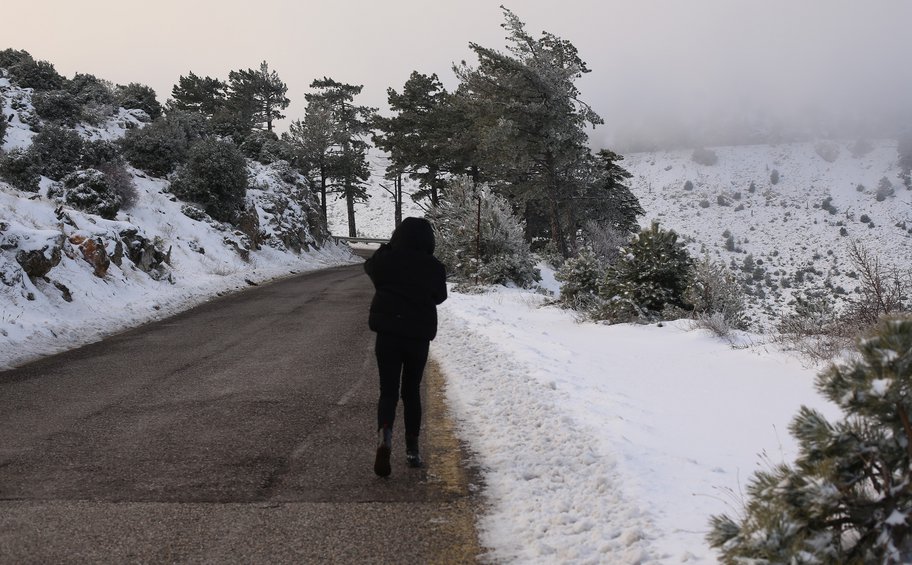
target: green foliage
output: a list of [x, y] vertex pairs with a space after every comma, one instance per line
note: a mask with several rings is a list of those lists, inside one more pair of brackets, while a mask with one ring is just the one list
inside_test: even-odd
[[287, 86], [279, 77], [275, 70], [270, 70], [267, 62], [263, 61], [258, 70], [250, 69], [229, 72], [229, 87], [228, 104], [230, 108], [234, 110], [234, 114], [242, 117], [242, 121], [249, 121], [250, 125], [259, 124], [265, 125], [267, 131], [272, 132], [274, 121], [286, 117], [281, 112], [290, 104], [290, 100], [286, 97]]
[[81, 105], [95, 104], [100, 105], [112, 105], [116, 102], [113, 90], [113, 86], [108, 82], [89, 74], [76, 73], [72, 79], [66, 82], [66, 90], [73, 95], [77, 102]]
[[0, 156], [0, 177], [14, 187], [20, 190], [28, 192], [38, 192], [39, 188], [40, 174], [34, 161], [26, 150], [19, 149], [14, 149], [8, 153]]
[[104, 173], [95, 169], [86, 169], [71, 173], [62, 179], [59, 195], [61, 199], [69, 205], [86, 212], [99, 215], [104, 218], [114, 220], [123, 203], [123, 199], [114, 188]]
[[594, 306], [600, 304], [599, 295], [599, 286], [605, 274], [605, 267], [593, 251], [588, 248], [582, 248], [575, 257], [568, 258], [555, 274], [555, 279], [562, 283], [560, 288], [561, 292], [560, 299], [561, 303], [571, 308], [586, 312], [592, 310]]
[[113, 142], [101, 139], [87, 140], [83, 142], [82, 155], [80, 165], [84, 168], [97, 168], [103, 164], [120, 160], [120, 152], [117, 145]]
[[456, 135], [451, 95], [447, 92], [435, 74], [429, 76], [413, 71], [400, 93], [391, 88], [387, 89], [388, 100], [393, 117], [374, 116], [374, 125], [382, 133], [373, 137], [374, 143], [390, 155], [390, 163], [387, 169], [387, 177], [392, 178], [403, 173], [418, 182], [420, 189], [414, 195], [415, 200], [430, 199], [432, 205], [437, 205], [439, 194], [446, 182], [444, 174], [452, 169], [453, 141]]
[[[19, 56], [18, 62], [6, 68], [13, 81], [23, 88], [31, 88], [36, 91], [53, 90], [59, 90], [64, 87], [65, 79], [57, 72], [52, 64], [46, 61], [37, 61], [22, 50], [23, 55]], [[16, 55], [9, 58], [16, 59]]]
[[83, 147], [83, 140], [77, 132], [71, 129], [59, 127], [55, 125], [49, 125], [35, 135], [28, 151], [29, 156], [35, 164], [39, 173], [52, 179], [58, 180], [77, 169], [81, 162]]
[[690, 280], [684, 295], [684, 303], [692, 305], [695, 316], [699, 318], [708, 318], [718, 314], [728, 327], [745, 330], [746, 322], [744, 318], [745, 304], [743, 290], [738, 280], [723, 263], [712, 261], [707, 255], [693, 263]]
[[[514, 216], [506, 200], [490, 191], [489, 187], [482, 185], [475, 187], [469, 177], [458, 177], [449, 184], [445, 197], [428, 215], [437, 235], [436, 255], [447, 267], [447, 271], [463, 281], [474, 282], [476, 277], [481, 284], [514, 284], [527, 287], [540, 278], [534, 259], [523, 237], [523, 227], [521, 221]], [[481, 207], [481, 223], [480, 238], [478, 231], [478, 206], [480, 201]]]
[[789, 428], [799, 444], [799, 454], [793, 465], [781, 465], [769, 471], [757, 473], [748, 485], [746, 506], [738, 520], [725, 515], [712, 517], [708, 543], [719, 551], [722, 563], [813, 563], [818, 564], [871, 563], [909, 563], [912, 556], [912, 438], [912, 319], [884, 319], [872, 336], [859, 342], [856, 360], [829, 368], [817, 376], [817, 389], [844, 412], [844, 418], [833, 423], [814, 410], [802, 406]]
[[629, 246], [622, 250], [618, 262], [608, 270], [598, 292], [605, 302], [604, 318], [616, 321], [627, 321], [638, 318], [652, 319], [660, 316], [661, 312], [670, 306], [689, 310], [685, 295], [690, 279], [692, 259], [674, 231], [661, 229], [657, 222], [633, 238]]
[[119, 85], [116, 89], [116, 101], [119, 106], [128, 109], [142, 109], [153, 120], [162, 115], [162, 105], [158, 102], [155, 91], [151, 87], [137, 83], [131, 83], [125, 86]]
[[194, 141], [208, 134], [208, 127], [204, 117], [196, 114], [177, 112], [170, 112], [169, 114], [142, 128], [130, 130], [120, 142], [124, 157], [134, 166], [152, 175], [162, 177], [170, 173], [186, 159], [191, 145]]
[[200, 77], [191, 72], [186, 76], [180, 76], [178, 83], [172, 89], [172, 97], [166, 104], [169, 111], [193, 112], [201, 114], [208, 118], [212, 118], [216, 114], [224, 109], [227, 99], [228, 86], [225, 82], [209, 77]]
[[82, 107], [71, 93], [65, 90], [47, 90], [33, 93], [32, 103], [36, 113], [42, 119], [71, 127], [75, 126], [82, 114]]
[[171, 191], [180, 198], [200, 204], [212, 218], [222, 221], [233, 221], [244, 207], [247, 184], [247, 166], [242, 152], [233, 143], [211, 139], [204, 139], [194, 143], [189, 151], [186, 164], [181, 167], [171, 186]]

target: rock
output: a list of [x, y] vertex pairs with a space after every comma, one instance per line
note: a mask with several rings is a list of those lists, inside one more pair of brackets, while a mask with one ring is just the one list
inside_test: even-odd
[[111, 263], [104, 246], [100, 240], [86, 239], [80, 246], [83, 257], [93, 268], [94, 275], [103, 279], [106, 275]]
[[235, 224], [242, 233], [247, 236], [252, 250], [259, 250], [263, 239], [260, 229], [259, 217], [255, 207], [251, 206], [242, 211], [238, 212]]
[[63, 300], [67, 302], [73, 302], [72, 294], [69, 288], [63, 284], [57, 281], [53, 281], [53, 285], [61, 292]]
[[157, 270], [163, 263], [167, 263], [168, 259], [168, 255], [151, 241], [142, 235], [135, 229], [128, 229], [120, 232], [120, 236], [123, 243], [123, 252], [137, 267], [147, 273]]
[[16, 255], [16, 260], [28, 276], [32, 278], [36, 278], [44, 276], [54, 267], [60, 263], [62, 256], [61, 249], [63, 244], [55, 242], [34, 250], [19, 250]]

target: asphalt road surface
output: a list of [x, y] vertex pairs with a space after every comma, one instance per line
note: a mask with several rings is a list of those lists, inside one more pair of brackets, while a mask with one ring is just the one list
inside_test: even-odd
[[215, 300], [167, 320], [137, 328], [92, 345], [0, 373], [0, 563], [136, 562], [153, 563], [433, 563], [474, 562], [479, 554], [473, 519], [479, 503], [440, 395], [441, 376], [430, 366], [425, 378], [426, 421], [422, 438], [426, 469], [406, 468], [400, 411], [394, 442], [393, 475], [385, 480], [373, 475], [377, 389], [372, 335], [365, 323], [372, 287], [359, 264], [309, 273]]

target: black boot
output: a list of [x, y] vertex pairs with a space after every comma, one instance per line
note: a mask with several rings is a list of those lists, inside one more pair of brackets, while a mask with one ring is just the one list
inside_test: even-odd
[[391, 473], [390, 459], [392, 438], [392, 429], [385, 427], [378, 430], [379, 439], [374, 466], [375, 474], [381, 477], [388, 477]]
[[409, 467], [414, 468], [419, 468], [423, 466], [419, 451], [419, 447], [418, 436], [414, 436], [406, 435], [406, 461]]

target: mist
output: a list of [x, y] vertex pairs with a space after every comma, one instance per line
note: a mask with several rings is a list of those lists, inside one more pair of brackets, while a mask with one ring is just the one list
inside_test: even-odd
[[[545, 30], [573, 42], [592, 71], [579, 81], [582, 96], [607, 122], [591, 133], [592, 145], [620, 150], [775, 141], [821, 136], [887, 137], [912, 124], [909, 100], [912, 88], [908, 27], [912, 21], [912, 2], [901, 0], [850, 1], [846, 0], [716, 0], [662, 1], [529, 0], [506, 4], [524, 21], [533, 37]], [[119, 0], [36, 0], [16, 6], [16, 20], [6, 20], [3, 47], [22, 49], [53, 63], [62, 74], [91, 73], [118, 83], [139, 82], [152, 86], [164, 102], [179, 76], [191, 72], [225, 79], [231, 69], [255, 68], [265, 59], [288, 85], [292, 103], [280, 128], [303, 115], [310, 81], [325, 76], [365, 87], [357, 102], [385, 110], [387, 87], [400, 89], [412, 70], [437, 74], [449, 90], [457, 85], [450, 66], [455, 62], [473, 60], [469, 41], [496, 48], [505, 47], [500, 0], [429, 3], [423, 0], [388, 0], [382, 3], [262, 0], [254, 6], [240, 0], [186, 2], [160, 0], [153, 5]]]

